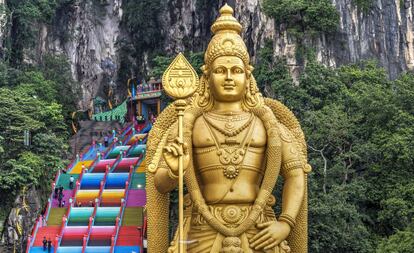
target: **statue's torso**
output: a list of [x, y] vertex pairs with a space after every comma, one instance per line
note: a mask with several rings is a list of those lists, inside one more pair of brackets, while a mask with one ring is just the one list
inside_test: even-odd
[[[200, 180], [200, 187], [205, 200], [207, 204], [248, 204], [253, 203], [257, 196], [264, 171], [263, 164], [264, 166], [266, 143], [266, 131], [261, 120], [252, 114], [246, 112], [232, 118], [235, 120], [230, 122], [223, 119], [227, 116], [217, 115], [212, 113], [201, 116], [196, 120], [193, 130], [193, 150], [196, 172]], [[232, 131], [221, 131], [216, 128], [223, 130], [234, 130]], [[217, 151], [221, 149], [222, 155]], [[225, 156], [231, 160], [227, 160]]]

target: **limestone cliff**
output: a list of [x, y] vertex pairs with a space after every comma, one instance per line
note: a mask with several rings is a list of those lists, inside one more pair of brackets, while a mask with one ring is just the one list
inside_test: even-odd
[[[90, 99], [103, 91], [109, 80], [117, 80], [116, 76], [120, 66], [120, 58], [117, 41], [133, 43], [133, 39], [139, 39], [141, 34], [131, 34], [123, 22], [123, 10], [126, 0], [95, 0], [78, 1], [62, 10], [62, 15], [57, 18], [53, 27], [44, 27], [40, 36], [41, 52], [60, 52], [66, 54], [71, 62], [73, 75], [81, 84], [83, 93], [78, 107], [85, 108], [89, 105]], [[376, 58], [388, 71], [392, 78], [402, 71], [414, 68], [413, 29], [413, 0], [379, 0], [366, 12], [360, 11], [351, 0], [332, 0], [340, 15], [340, 26], [336, 35], [328, 37], [322, 35], [306, 42], [316, 49], [317, 57], [320, 62], [330, 66], [334, 66], [369, 58]], [[188, 0], [161, 0], [160, 11], [154, 14], [161, 41], [156, 45], [149, 44], [139, 50], [139, 55], [135, 56], [128, 68], [130, 73], [139, 77], [151, 68], [149, 59], [155, 51], [171, 54], [186, 50], [201, 51], [205, 49], [210, 35], [209, 28], [217, 15], [217, 11], [224, 1]], [[260, 47], [264, 44], [265, 39], [273, 39], [274, 56], [286, 56], [293, 73], [300, 67], [295, 58], [295, 44], [286, 31], [283, 24], [276, 24], [264, 14], [259, 0], [234, 0], [226, 2], [235, 7], [236, 16], [244, 27], [243, 35], [254, 61]], [[114, 67], [113, 74], [108, 65]], [[134, 15], [144, 15], [137, 11]]]
[[[136, 41], [145, 36], [145, 19], [140, 34], [135, 34], [129, 28], [124, 16], [125, 8], [130, 8], [131, 0], [74, 0], [57, 10], [56, 17], [52, 25], [43, 25], [40, 30], [38, 52], [39, 57], [48, 52], [66, 54], [70, 62], [73, 76], [81, 85], [82, 95], [79, 101], [79, 109], [85, 109], [89, 106], [91, 98], [97, 95], [105, 96], [109, 85], [126, 88], [117, 76], [120, 68], [132, 75], [142, 78], [151, 68], [150, 59], [157, 53], [175, 54], [180, 51], [201, 51], [205, 49], [211, 34], [209, 28], [217, 15], [217, 11], [224, 1], [190, 0], [158, 0], [153, 2], [157, 5], [157, 11], [149, 18], [154, 21], [158, 41], [145, 44], [135, 44], [140, 47], [125, 52], [124, 48], [133, 48]], [[314, 47], [319, 61], [330, 66], [336, 66], [369, 58], [376, 58], [388, 71], [392, 79], [401, 72], [414, 69], [413, 27], [413, 0], [376, 0], [368, 11], [360, 11], [352, 0], [331, 0], [340, 15], [340, 23], [338, 31], [334, 36], [321, 35], [306, 42], [306, 46]], [[263, 13], [260, 0], [228, 0], [229, 4], [235, 7], [235, 14], [244, 27], [243, 35], [254, 61], [260, 48], [266, 39], [273, 40], [274, 56], [285, 56], [293, 74], [300, 70], [302, 64], [296, 62], [295, 55], [296, 46], [294, 41], [286, 31], [284, 24], [277, 24]], [[144, 7], [133, 12], [134, 16], [148, 18]], [[127, 64], [121, 64], [121, 57], [130, 58]], [[125, 47], [120, 50], [121, 44]], [[0, 21], [5, 19], [1, 16]]]

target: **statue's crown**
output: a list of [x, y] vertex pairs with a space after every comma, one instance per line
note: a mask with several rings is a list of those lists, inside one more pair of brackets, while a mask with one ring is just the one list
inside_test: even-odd
[[232, 8], [226, 3], [219, 11], [221, 15], [217, 19], [213, 25], [212, 24], [211, 31], [215, 34], [216, 34], [220, 32], [235, 32], [239, 35], [243, 27], [241, 25], [236, 19], [233, 15], [234, 12]]
[[240, 35], [242, 28], [241, 24], [237, 20], [233, 15], [234, 11], [229, 5], [225, 4], [220, 10], [220, 15], [211, 27], [211, 30], [214, 35], [209, 44], [205, 54], [204, 60], [206, 65], [210, 66], [215, 59], [220, 56], [234, 56], [238, 57], [243, 60], [244, 63], [247, 67], [249, 64], [250, 58], [246, 47]]

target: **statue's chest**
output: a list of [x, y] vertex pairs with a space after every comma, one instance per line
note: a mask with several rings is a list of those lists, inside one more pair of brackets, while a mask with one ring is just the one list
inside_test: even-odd
[[193, 148], [202, 148], [215, 146], [218, 147], [226, 147], [224, 146], [233, 147], [228, 150], [246, 147], [246, 146], [259, 148], [261, 147], [265, 147], [267, 141], [266, 132], [262, 122], [257, 118], [250, 119], [250, 122], [246, 121], [234, 122], [223, 122], [211, 120], [208, 121], [200, 117], [200, 118], [196, 120], [193, 130]]

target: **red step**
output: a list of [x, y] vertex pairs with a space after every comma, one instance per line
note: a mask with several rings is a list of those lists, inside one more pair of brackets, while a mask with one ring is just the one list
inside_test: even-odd
[[54, 242], [56, 236], [60, 231], [60, 226], [49, 226], [45, 227], [40, 227], [37, 232], [36, 237], [34, 242], [34, 246], [41, 246], [43, 245], [42, 241], [45, 236], [48, 241], [49, 238]]
[[141, 236], [140, 232], [136, 226], [122, 226], [119, 231], [118, 238], [116, 244], [116, 246], [129, 246], [140, 245], [141, 243]]

